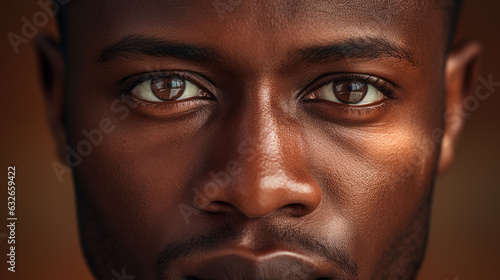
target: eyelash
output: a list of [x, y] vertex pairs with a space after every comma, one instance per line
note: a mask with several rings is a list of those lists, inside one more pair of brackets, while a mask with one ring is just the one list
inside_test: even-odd
[[211, 94], [212, 91], [203, 86], [200, 80], [204, 79], [195, 74], [188, 72], [175, 72], [148, 72], [142, 73], [127, 77], [123, 79], [119, 82], [119, 89], [120, 95], [124, 96], [129, 95], [134, 88], [142, 83], [151, 79], [176, 78], [187, 80], [193, 83], [197, 86]]
[[[371, 85], [381, 92], [385, 96], [390, 99], [395, 99], [395, 93], [398, 86], [390, 82], [383, 79], [377, 77], [364, 74], [346, 73], [340, 73], [338, 74], [328, 74], [316, 79], [306, 87], [307, 90], [302, 94], [300, 95], [302, 99], [310, 93], [332, 82], [345, 81], [351, 80], [360, 82]], [[361, 108], [361, 106], [356, 106], [357, 108]], [[307, 102], [305, 99], [303, 102]]]

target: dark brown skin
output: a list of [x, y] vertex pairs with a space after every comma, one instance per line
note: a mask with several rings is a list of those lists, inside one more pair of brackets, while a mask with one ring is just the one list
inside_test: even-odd
[[[414, 279], [424, 255], [433, 186], [436, 175], [446, 170], [452, 160], [462, 121], [458, 115], [451, 116], [452, 122], [444, 122], [443, 113], [461, 103], [474, 87], [480, 47], [470, 42], [446, 54], [445, 11], [435, 4], [419, 4], [409, 1], [234, 1], [234, 7], [219, 17], [211, 1], [151, 1], [73, 1], [68, 7], [68, 53], [66, 66], [60, 47], [44, 37], [37, 41], [38, 51], [50, 70], [45, 90], [49, 115], [62, 160], [66, 158], [67, 144], [74, 150], [87, 138], [81, 131], [99, 128], [103, 119], [109, 119], [113, 128], [74, 169], [82, 244], [90, 267], [97, 279], [110, 279], [112, 269], [146, 279]], [[183, 82], [188, 81], [201, 88], [199, 95], [190, 98], [152, 103], [131, 93], [139, 82], [130, 86], [130, 77], [147, 72], [166, 73]], [[372, 103], [359, 106], [322, 99], [319, 89], [331, 82], [364, 82], [363, 91], [368, 87], [367, 75], [375, 88], [388, 88], [394, 92]], [[200, 51], [198, 56], [112, 52], [108, 47], [128, 37], [131, 44], [147, 37]], [[380, 44], [367, 47], [373, 52], [354, 55], [345, 52], [333, 57], [304, 55], [306, 49], [342, 44], [364, 46], [367, 42]], [[229, 178], [225, 185], [212, 177], [219, 173], [221, 181]], [[390, 56], [387, 47], [389, 43], [394, 47]]]

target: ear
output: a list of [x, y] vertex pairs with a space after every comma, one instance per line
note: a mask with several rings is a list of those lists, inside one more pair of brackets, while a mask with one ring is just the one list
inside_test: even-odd
[[36, 39], [35, 47], [39, 62], [39, 70], [46, 108], [46, 112], [49, 122], [51, 130], [56, 142], [56, 150], [60, 158], [64, 161], [66, 154], [66, 136], [64, 126], [64, 109], [65, 87], [65, 67], [63, 51], [59, 43], [45, 35], [41, 35]]
[[474, 91], [479, 73], [479, 59], [481, 52], [481, 45], [473, 41], [467, 41], [459, 44], [449, 52], [446, 63], [445, 76], [446, 94], [445, 115], [445, 126], [441, 146], [441, 152], [439, 162], [438, 174], [443, 174], [448, 170], [453, 160], [455, 151], [464, 123], [465, 118], [467, 118], [469, 113], [464, 111], [464, 102], [467, 96], [471, 95]]

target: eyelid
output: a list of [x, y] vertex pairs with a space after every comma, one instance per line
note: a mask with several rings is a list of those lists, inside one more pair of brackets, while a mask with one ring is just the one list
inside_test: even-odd
[[303, 91], [301, 91], [298, 97], [301, 101], [305, 101], [305, 97], [312, 92], [332, 82], [336, 82], [349, 80], [358, 81], [364, 83], [369, 84], [373, 86], [378, 90], [386, 97], [390, 99], [395, 99], [395, 93], [399, 86], [389, 81], [372, 75], [355, 73], [342, 72], [340, 73], [332, 73], [321, 76], [308, 84]]
[[215, 98], [215, 93], [216, 89], [212, 82], [206, 78], [201, 75], [194, 72], [187, 71], [173, 70], [166, 70], [164, 71], [159, 71], [145, 72], [137, 74], [132, 75], [122, 79], [118, 83], [118, 87], [121, 95], [125, 95], [129, 94], [134, 88], [142, 83], [151, 79], [168, 78], [178, 78], [187, 80], [211, 95]]

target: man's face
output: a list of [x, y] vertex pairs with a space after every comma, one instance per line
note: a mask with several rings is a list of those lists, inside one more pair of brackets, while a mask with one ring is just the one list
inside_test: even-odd
[[151, 1], [75, 1], [68, 6], [68, 86], [65, 106], [67, 142], [72, 151], [82, 242], [87, 259], [96, 277], [109, 280], [112, 268], [145, 279], [410, 279], [417, 271], [425, 250], [431, 193], [439, 157], [435, 129], [443, 127], [445, 48], [444, 9], [416, 1], [260, 1], [241, 0], [193, 1]]

